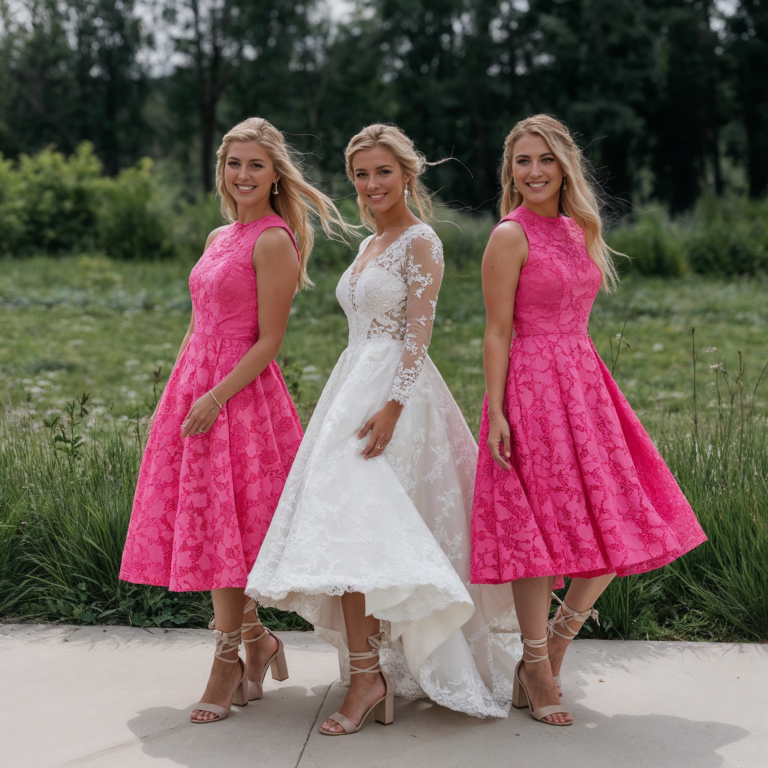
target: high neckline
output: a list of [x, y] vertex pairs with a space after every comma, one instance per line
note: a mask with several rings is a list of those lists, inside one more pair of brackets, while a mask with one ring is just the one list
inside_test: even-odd
[[535, 212], [528, 208], [524, 205], [520, 205], [517, 210], [522, 209], [528, 214], [536, 218], [535, 219], [550, 223], [557, 223], [561, 221], [564, 216], [560, 213], [555, 217], [551, 217], [540, 214]]
[[241, 222], [236, 220], [234, 223], [235, 226], [241, 228], [247, 227], [259, 222], [263, 221], [266, 219], [275, 217], [280, 218], [278, 214], [267, 214], [267, 215], [246, 223]]

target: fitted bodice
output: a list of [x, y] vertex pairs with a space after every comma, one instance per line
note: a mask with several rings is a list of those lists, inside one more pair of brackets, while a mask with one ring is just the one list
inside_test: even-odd
[[406, 405], [411, 387], [415, 384], [427, 354], [443, 270], [442, 242], [427, 224], [418, 224], [409, 228], [384, 251], [359, 271], [358, 264], [373, 236], [366, 238], [361, 244], [356, 258], [340, 279], [336, 291], [337, 298], [347, 317], [349, 325], [349, 345], [353, 346], [374, 339], [400, 340], [404, 342], [404, 353], [393, 384], [390, 398]]
[[282, 227], [294, 236], [280, 216], [270, 215], [246, 224], [234, 223], [224, 228], [194, 267], [190, 276], [190, 289], [195, 316], [194, 333], [222, 338], [258, 340], [258, 307], [256, 278], [252, 258], [255, 242], [263, 231], [271, 227]]
[[574, 221], [562, 215], [555, 218], [543, 217], [520, 205], [503, 219], [518, 222], [524, 229], [529, 245], [528, 258], [520, 273], [515, 299], [513, 324], [516, 335], [586, 334], [591, 309], [602, 282], [601, 271], [587, 253], [583, 231]]

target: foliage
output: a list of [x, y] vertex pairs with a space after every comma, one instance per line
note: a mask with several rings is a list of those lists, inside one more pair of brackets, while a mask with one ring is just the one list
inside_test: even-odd
[[768, 191], [768, 107], [762, 75], [768, 60], [768, 19], [765, 2], [746, 0], [722, 3], [681, 0], [530, 0], [524, 4], [502, 0], [355, 0], [342, 19], [330, 19], [326, 2], [280, 0], [161, 0], [150, 4], [126, 0], [37, 0], [24, 4], [0, 3], [0, 151], [13, 159], [54, 143], [68, 154], [89, 140], [112, 177], [146, 155], [170, 165], [190, 200], [211, 189], [216, 145], [225, 129], [256, 113], [271, 119], [312, 162], [315, 180], [334, 191], [344, 187], [342, 152], [351, 135], [373, 120], [400, 123], [431, 160], [452, 156], [461, 161], [433, 167], [427, 179], [445, 201], [489, 212], [498, 197], [497, 170], [504, 137], [514, 122], [534, 112], [556, 113], [570, 124], [626, 210], [654, 196], [676, 214], [691, 208], [703, 191], [748, 193], [757, 199]]
[[0, 222], [6, 225], [0, 247], [5, 254], [23, 256], [41, 253], [57, 254], [99, 250], [112, 257], [131, 259], [137, 258], [156, 259], [173, 254], [169, 218], [160, 203], [158, 185], [151, 175], [152, 161], [147, 158], [111, 178], [101, 176], [102, 166], [89, 143], [83, 143], [69, 158], [49, 147], [33, 156], [22, 155], [17, 166], [0, 157]]

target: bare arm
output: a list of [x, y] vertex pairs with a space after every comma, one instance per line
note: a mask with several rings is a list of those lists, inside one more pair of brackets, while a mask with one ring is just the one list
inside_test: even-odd
[[[213, 394], [221, 405], [256, 379], [279, 352], [287, 327], [291, 305], [298, 281], [299, 265], [295, 247], [289, 234], [282, 228], [273, 227], [264, 231], [257, 240], [253, 254], [253, 265], [257, 275], [257, 289], [259, 338], [227, 376], [212, 389]], [[182, 437], [209, 430], [219, 413], [210, 394], [206, 393], [194, 403], [185, 421]]]
[[[487, 318], [484, 342], [484, 370], [486, 382], [490, 428], [488, 444], [495, 461], [508, 472], [511, 468], [507, 460], [510, 456], [510, 429], [504, 414], [503, 406], [508, 372], [510, 351], [513, 329], [514, 299], [520, 272], [528, 257], [528, 243], [522, 227], [515, 222], [508, 221], [499, 225], [491, 235], [483, 257], [482, 268], [482, 285]], [[500, 449], [503, 444], [504, 458], [500, 454]]]

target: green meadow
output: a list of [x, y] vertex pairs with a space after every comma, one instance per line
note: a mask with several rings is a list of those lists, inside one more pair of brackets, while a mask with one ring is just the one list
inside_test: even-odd
[[[56, 259], [45, 257], [0, 261], [0, 396], [3, 406], [0, 428], [0, 616], [6, 620], [124, 623], [147, 626], [204, 626], [211, 613], [207, 595], [171, 595], [164, 590], [120, 584], [117, 573], [148, 416], [167, 379], [189, 319], [191, 305], [187, 284], [191, 260], [117, 262], [93, 254]], [[589, 328], [599, 352], [677, 476], [711, 541], [661, 571], [615, 581], [600, 601], [602, 624], [585, 630], [595, 636], [645, 639], [768, 640], [768, 599], [764, 570], [768, 557], [768, 452], [766, 444], [767, 374], [757, 386], [768, 357], [768, 307], [765, 277], [643, 276], [633, 269], [615, 294], [598, 296]], [[445, 232], [447, 264], [430, 352], [476, 435], [483, 395], [482, 346], [484, 319], [477, 254], [462, 254], [460, 239], [450, 251], [451, 232]], [[335, 248], [333, 259], [321, 258], [312, 272], [317, 287], [297, 295], [280, 361], [305, 424], [347, 337], [346, 320], [335, 299], [335, 285], [351, 250]], [[272, 626], [306, 626], [298, 617], [272, 612]]]

